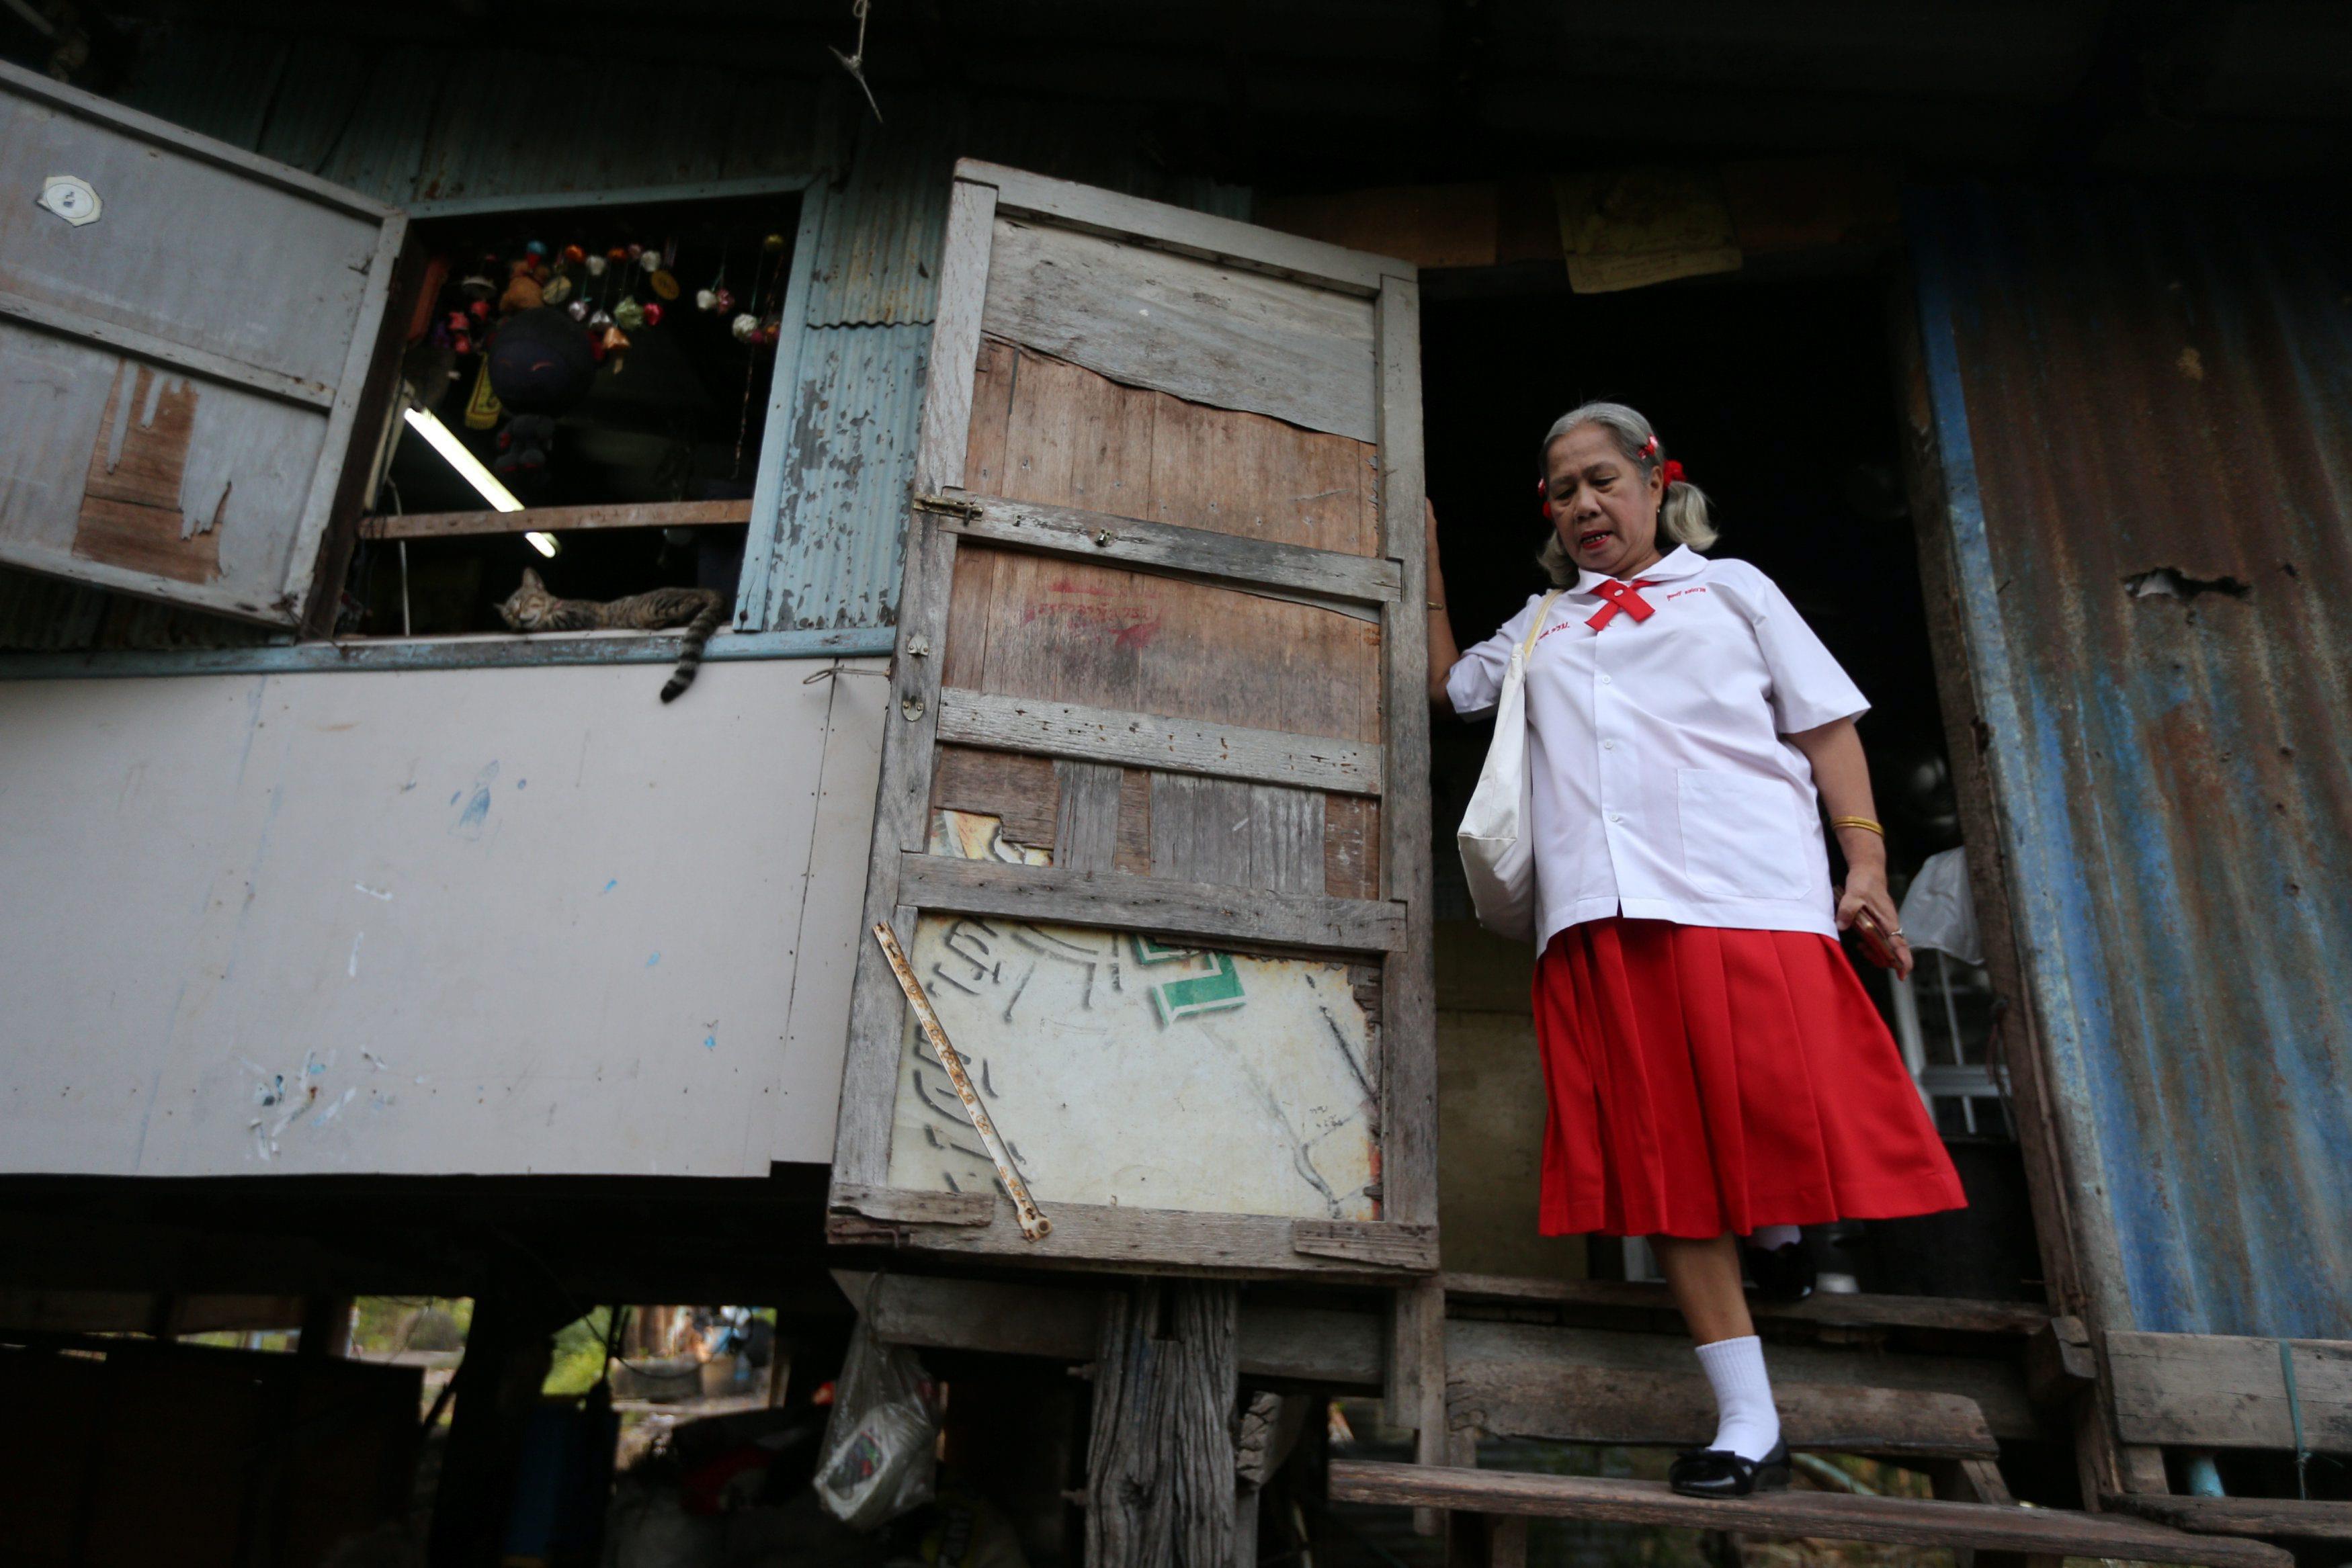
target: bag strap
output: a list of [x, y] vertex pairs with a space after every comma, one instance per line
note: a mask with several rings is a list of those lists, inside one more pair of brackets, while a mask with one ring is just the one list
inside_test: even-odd
[[1531, 655], [1533, 647], [1542, 632], [1549, 610], [1563, 591], [1555, 589], [1545, 596], [1528, 634], [1518, 649], [1518, 655], [1523, 665]]

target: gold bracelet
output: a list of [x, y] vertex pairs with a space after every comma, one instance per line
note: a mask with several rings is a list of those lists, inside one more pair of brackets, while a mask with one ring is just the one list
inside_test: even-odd
[[1426, 608], [1428, 612], [1444, 612], [1447, 611], [1447, 606], [1442, 603], [1434, 601], [1427, 601]]
[[1882, 824], [1870, 818], [1855, 815], [1832, 816], [1830, 823], [1834, 828], [1853, 827], [1878, 835], [1883, 839], [1885, 835], [1885, 831]]

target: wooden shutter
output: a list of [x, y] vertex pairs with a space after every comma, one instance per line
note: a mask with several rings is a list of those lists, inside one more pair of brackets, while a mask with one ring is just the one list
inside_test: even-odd
[[[5, 64], [0, 68], [0, 563], [247, 620], [298, 626], [313, 595], [331, 517], [354, 501], [367, 463], [346, 464], [406, 224], [401, 213], [355, 193]], [[54, 205], [95, 219], [76, 223], [38, 201], [59, 180], [80, 183]]]
[[1417, 284], [1411, 265], [969, 161], [955, 176], [926, 394], [866, 910], [893, 925], [1052, 1230], [1028, 1240], [878, 949], [866, 943], [856, 978], [834, 1174], [834, 1233], [971, 1253], [1268, 1270], [1426, 1271], [1437, 1264]]

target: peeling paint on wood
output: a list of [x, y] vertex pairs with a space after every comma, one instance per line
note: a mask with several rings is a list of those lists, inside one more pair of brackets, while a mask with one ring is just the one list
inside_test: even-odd
[[75, 556], [189, 581], [208, 581], [220, 576], [218, 526], [234, 485], [224, 481], [218, 502], [210, 511], [184, 509], [183, 483], [198, 392], [187, 381], [124, 361], [110, 391], [90, 459], [72, 548]]

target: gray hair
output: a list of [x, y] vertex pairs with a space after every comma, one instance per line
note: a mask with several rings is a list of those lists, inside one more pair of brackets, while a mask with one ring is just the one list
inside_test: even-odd
[[[1555, 422], [1543, 438], [1540, 459], [1548, 465], [1549, 448], [1559, 438], [1581, 424], [1595, 424], [1611, 433], [1624, 457], [1633, 464], [1644, 480], [1666, 457], [1662, 443], [1647, 451], [1655, 435], [1649, 420], [1630, 406], [1612, 402], [1593, 402], [1572, 410]], [[1669, 484], [1660, 505], [1659, 529], [1673, 542], [1703, 551], [1716, 543], [1719, 536], [1711, 523], [1707, 497], [1697, 486], [1685, 480]], [[1538, 559], [1556, 587], [1573, 587], [1580, 575], [1556, 532], [1547, 540]]]

